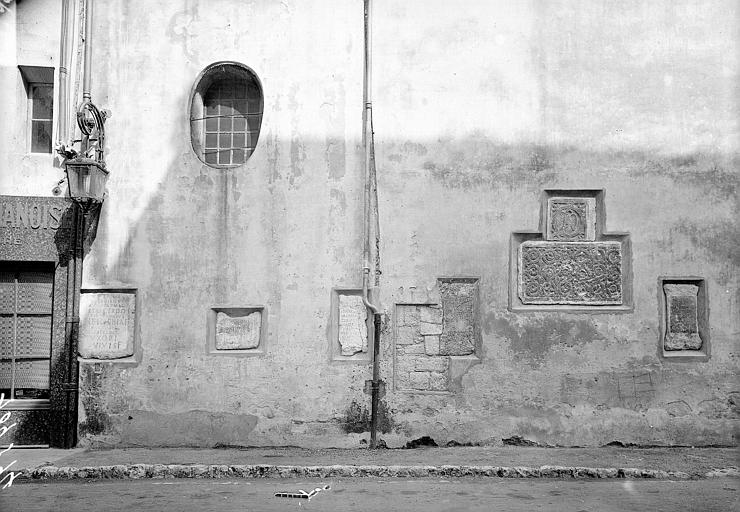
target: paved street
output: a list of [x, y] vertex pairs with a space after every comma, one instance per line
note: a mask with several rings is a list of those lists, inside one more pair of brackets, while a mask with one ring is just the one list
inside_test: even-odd
[[[738, 510], [740, 480], [735, 478], [683, 481], [625, 481], [474, 479], [363, 479], [322, 480], [272, 479], [226, 481], [218, 480], [155, 480], [39, 483], [18, 483], [0, 493], [0, 512], [69, 511], [81, 512], [148, 511], [270, 511], [297, 510], [335, 511], [500, 511], [507, 512], [541, 510], [553, 512], [666, 511], [700, 511], [704, 512]], [[311, 500], [274, 497], [275, 492], [304, 490], [308, 491], [328, 483], [332, 489], [319, 493]]]

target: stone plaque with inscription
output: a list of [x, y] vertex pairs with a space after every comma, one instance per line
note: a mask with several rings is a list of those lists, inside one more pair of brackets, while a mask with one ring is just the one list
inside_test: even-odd
[[618, 242], [556, 242], [526, 241], [519, 246], [518, 277], [518, 293], [523, 304], [572, 304], [595, 305], [618, 305], [623, 303], [622, 284], [622, 245]]
[[340, 354], [343, 356], [349, 356], [363, 352], [367, 352], [367, 309], [360, 295], [351, 295], [339, 294], [338, 337], [340, 348]]
[[83, 358], [100, 359], [116, 359], [132, 356], [134, 352], [135, 322], [135, 311], [136, 297], [134, 293], [118, 292], [86, 292], [81, 294], [80, 301], [80, 323], [78, 352]]
[[259, 347], [260, 339], [262, 316], [261, 311], [253, 311], [246, 314], [227, 313], [220, 310], [216, 316], [215, 348], [218, 350], [242, 350], [255, 349]]
[[692, 284], [664, 284], [663, 287], [666, 299], [667, 319], [666, 333], [663, 347], [668, 351], [685, 350], [699, 350], [702, 346], [702, 341], [699, 333], [697, 312], [699, 287]]
[[547, 227], [546, 232], [547, 240], [556, 241], [594, 241], [596, 228], [595, 203], [595, 198], [558, 197], [548, 198], [547, 221]]

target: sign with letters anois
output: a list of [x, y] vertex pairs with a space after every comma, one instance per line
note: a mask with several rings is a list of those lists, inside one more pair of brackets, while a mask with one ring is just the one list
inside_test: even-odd
[[71, 226], [71, 202], [65, 198], [48, 197], [0, 196], [0, 259], [55, 260], [61, 243], [68, 235], [68, 231]]

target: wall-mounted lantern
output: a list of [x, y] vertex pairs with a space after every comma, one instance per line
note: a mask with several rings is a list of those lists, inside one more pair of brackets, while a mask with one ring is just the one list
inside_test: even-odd
[[85, 210], [103, 202], [109, 172], [105, 169], [105, 165], [91, 158], [87, 158], [78, 156], [65, 162], [65, 167], [67, 176], [69, 195], [72, 200], [79, 204]]
[[99, 111], [92, 102], [86, 101], [81, 106], [77, 114], [78, 125], [82, 133], [81, 146], [81, 153], [71, 150], [63, 151], [67, 157], [64, 164], [67, 176], [69, 197], [81, 207], [83, 211], [87, 211], [102, 203], [104, 199], [109, 172], [106, 168], [104, 157], [104, 121], [111, 115], [106, 111]]

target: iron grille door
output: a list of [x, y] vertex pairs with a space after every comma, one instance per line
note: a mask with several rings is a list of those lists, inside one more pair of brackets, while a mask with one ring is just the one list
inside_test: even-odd
[[27, 264], [5, 263], [0, 266], [0, 393], [13, 400], [6, 409], [12, 412], [13, 421], [18, 425], [7, 434], [12, 436], [11, 440], [2, 439], [3, 444], [12, 442], [16, 445], [47, 445], [49, 441], [48, 422], [49, 408], [52, 320], [54, 276], [54, 269], [44, 264]]

